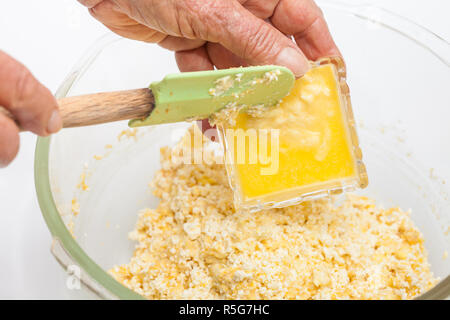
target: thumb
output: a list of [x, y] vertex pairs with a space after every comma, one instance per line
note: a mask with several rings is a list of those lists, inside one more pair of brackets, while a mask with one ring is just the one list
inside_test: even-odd
[[49, 90], [42, 85], [30, 72], [27, 68], [4, 52], [0, 51], [0, 105], [7, 109], [16, 119], [23, 129], [33, 132], [44, 137], [61, 129], [62, 123], [57, 102]]
[[[206, 34], [208, 38], [204, 40], [219, 43], [235, 54], [241, 57], [253, 65], [270, 64], [285, 66], [291, 70], [295, 76], [299, 77], [306, 73], [310, 67], [306, 57], [293, 41], [271, 25], [263, 20], [258, 18], [248, 11], [237, 0], [230, 0], [226, 1], [220, 1], [221, 5], [215, 5], [210, 9], [201, 11], [200, 21], [205, 21], [206, 23], [198, 26], [207, 30], [200, 30], [199, 34]], [[208, 15], [206, 18], [202, 15]]]

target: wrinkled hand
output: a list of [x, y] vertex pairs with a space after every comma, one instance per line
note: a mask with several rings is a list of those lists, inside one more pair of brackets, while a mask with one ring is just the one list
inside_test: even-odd
[[[0, 50], [0, 105], [16, 118], [22, 128], [42, 136], [46, 136], [59, 130], [62, 126], [62, 122], [59, 114], [57, 102], [49, 90], [39, 83], [27, 69], [21, 64]], [[19, 148], [19, 129], [15, 122], [5, 115], [6, 114], [0, 111], [0, 168], [8, 165], [15, 157]]]
[[[88, 7], [91, 14], [112, 31], [122, 36], [133, 39], [156, 43], [165, 48], [176, 51], [176, 60], [181, 71], [191, 71], [233, 67], [250, 65], [273, 64], [286, 66], [292, 70], [297, 77], [303, 75], [309, 68], [308, 59], [313, 60], [324, 56], [339, 55], [339, 51], [333, 41], [321, 11], [312, 0], [78, 0], [84, 5]], [[295, 39], [295, 43], [290, 39], [291, 35]]]

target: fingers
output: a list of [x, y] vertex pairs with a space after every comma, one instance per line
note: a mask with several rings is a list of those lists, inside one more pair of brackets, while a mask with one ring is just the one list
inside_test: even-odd
[[168, 36], [157, 44], [164, 48], [173, 51], [184, 51], [198, 48], [204, 45], [205, 41], [204, 40], [196, 39], [187, 39], [180, 37], [171, 36]]
[[219, 135], [217, 130], [215, 126], [211, 126], [208, 119], [202, 119], [204, 120], [200, 120], [196, 121], [197, 125], [204, 135], [204, 136], [208, 138], [213, 142], [219, 142]]
[[322, 12], [313, 0], [281, 0], [274, 12], [271, 21], [274, 26], [282, 32], [288, 35], [293, 35], [297, 44], [307, 57], [312, 61], [325, 56], [340, 55], [340, 53], [332, 38]]
[[268, 23], [258, 18], [247, 10], [236, 1], [232, 0], [218, 2], [210, 0], [208, 8], [203, 7], [199, 12], [187, 12], [200, 22], [192, 25], [194, 33], [200, 35], [205, 40], [219, 43], [238, 56], [244, 59], [253, 65], [270, 64], [281, 65], [290, 68], [297, 77], [302, 76], [309, 68], [309, 64], [306, 58], [299, 48], [287, 37]]
[[248, 66], [248, 63], [243, 59], [234, 54], [230, 51], [222, 46], [221, 44], [217, 43], [212, 43], [210, 42], [205, 45], [210, 59], [213, 64], [219, 69], [224, 69], [228, 68], [244, 66]]
[[62, 121], [59, 112], [57, 102], [49, 90], [40, 84], [24, 66], [0, 50], [0, 104], [12, 113], [23, 129], [31, 131], [43, 137], [60, 130], [62, 126]]
[[[185, 51], [201, 47], [206, 41], [220, 44], [228, 50], [220, 50], [218, 45], [208, 46], [209, 57], [219, 68], [237, 65], [239, 59], [253, 65], [266, 64], [274, 64], [286, 66], [292, 70], [296, 76], [301, 76], [310, 68], [307, 59], [316, 60], [322, 56], [341, 55], [331, 36], [321, 11], [312, 0], [218, 0], [183, 0], [164, 2], [149, 0], [137, 0], [132, 2], [125, 0], [78, 0], [90, 9], [91, 14], [113, 31], [125, 37], [142, 41], [159, 43], [162, 47], [176, 51]], [[297, 46], [285, 35], [294, 36]], [[270, 18], [272, 25], [263, 20]]]
[[96, 0], [88, 1], [79, 1], [88, 7], [91, 15], [102, 23], [108, 28], [119, 35], [130, 39], [153, 43], [157, 43], [165, 39], [166, 35], [155, 30], [151, 29], [144, 25], [139, 23], [121, 11], [121, 9], [115, 4], [113, 2]]
[[159, 1], [141, 0], [132, 1], [131, 6], [126, 6], [123, 0], [116, 0], [127, 15], [150, 28], [154, 29], [169, 35], [183, 37], [189, 39], [200, 39], [206, 41], [219, 43], [236, 55], [242, 58], [250, 64], [255, 65], [273, 64], [285, 66], [291, 69], [296, 76], [302, 76], [309, 68], [309, 63], [299, 48], [290, 40], [268, 23], [257, 17], [235, 0], [206, 0], [202, 1], [194, 0], [184, 0], [172, 1], [163, 4]]
[[181, 72], [186, 72], [208, 70], [213, 70], [214, 66], [210, 60], [207, 52], [205, 47], [203, 46], [198, 48], [190, 50], [183, 51], [179, 51], [175, 53], [176, 62]]
[[19, 130], [15, 123], [11, 119], [0, 113], [0, 168], [5, 167], [14, 159], [17, 154], [19, 147]]
[[248, 10], [252, 13], [259, 18], [264, 19], [266, 19], [272, 16], [274, 11], [280, 0], [262, 0], [264, 1], [258, 0], [239, 0], [240, 3]]

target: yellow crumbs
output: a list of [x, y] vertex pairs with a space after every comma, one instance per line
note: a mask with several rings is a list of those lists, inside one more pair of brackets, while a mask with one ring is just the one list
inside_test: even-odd
[[86, 179], [87, 177], [85, 172], [83, 172], [80, 176], [80, 181], [77, 186], [77, 188], [83, 191], [88, 191], [90, 189], [89, 187], [86, 183]]
[[[312, 69], [304, 76], [296, 81], [291, 93], [277, 106], [257, 115], [241, 112], [237, 118], [234, 129], [275, 129], [279, 130], [279, 153], [278, 163], [274, 170], [264, 174], [264, 169], [269, 167], [268, 163], [253, 162], [249, 159], [253, 151], [245, 145], [245, 163], [236, 161], [236, 182], [240, 187], [243, 198], [248, 199], [295, 189], [297, 195], [323, 188], [327, 184], [356, 177], [356, 166], [345, 118], [342, 109], [334, 66], [330, 65], [324, 65]], [[269, 138], [268, 154], [274, 146]]]
[[137, 129], [135, 128], [131, 128], [133, 129], [128, 129], [121, 131], [117, 138], [119, 141], [124, 137], [130, 138], [134, 138], [136, 141], [137, 137], [136, 135], [137, 133]]
[[80, 206], [78, 200], [75, 198], [73, 198], [71, 202], [71, 211], [75, 217], [76, 216], [80, 213]]
[[[321, 199], [286, 208], [265, 210], [255, 213], [235, 212], [232, 191], [229, 186], [224, 165], [215, 163], [213, 151], [207, 151], [205, 164], [184, 164], [182, 160], [183, 143], [171, 148], [161, 148], [161, 166], [152, 183], [154, 194], [161, 200], [156, 209], [143, 209], [139, 214], [135, 230], [130, 233], [130, 238], [137, 242], [134, 254], [129, 263], [112, 268], [110, 272], [114, 278], [129, 288], [149, 299], [410, 299], [426, 291], [437, 282], [430, 270], [425, 250], [423, 237], [410, 218], [409, 213], [397, 208], [383, 209], [372, 200], [362, 196], [348, 195], [343, 203]], [[204, 145], [212, 143], [204, 139]], [[196, 129], [191, 127], [190, 134]]]

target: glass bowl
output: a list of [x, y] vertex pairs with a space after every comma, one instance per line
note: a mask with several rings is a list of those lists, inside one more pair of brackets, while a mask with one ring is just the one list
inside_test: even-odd
[[[362, 149], [369, 177], [369, 187], [359, 193], [371, 196], [386, 206], [398, 206], [412, 209], [412, 218], [424, 235], [432, 270], [441, 280], [439, 284], [418, 298], [448, 298], [450, 294], [450, 259], [445, 259], [445, 253], [450, 251], [450, 165], [450, 157], [448, 121], [450, 117], [450, 43], [409, 20], [375, 6], [355, 6], [332, 1], [318, 1], [323, 9], [335, 38], [346, 60], [349, 86]], [[126, 121], [111, 124], [82, 128], [66, 129], [51, 137], [38, 139], [35, 162], [35, 176], [38, 199], [46, 222], [53, 237], [51, 251], [62, 266], [61, 281], [65, 281], [70, 297], [137, 299], [143, 298], [117, 282], [105, 271], [115, 265], [127, 262], [132, 255], [134, 244], [126, 238], [136, 222], [138, 209], [156, 206], [157, 200], [151, 193], [148, 185], [159, 166], [159, 148], [165, 145], [173, 145], [190, 124], [182, 123], [143, 128], [136, 132], [128, 131]], [[61, 85], [56, 94], [58, 98], [100, 91], [122, 90], [145, 87], [169, 73], [178, 72], [172, 54], [156, 46], [123, 39], [109, 35], [100, 39], [85, 55]]]

